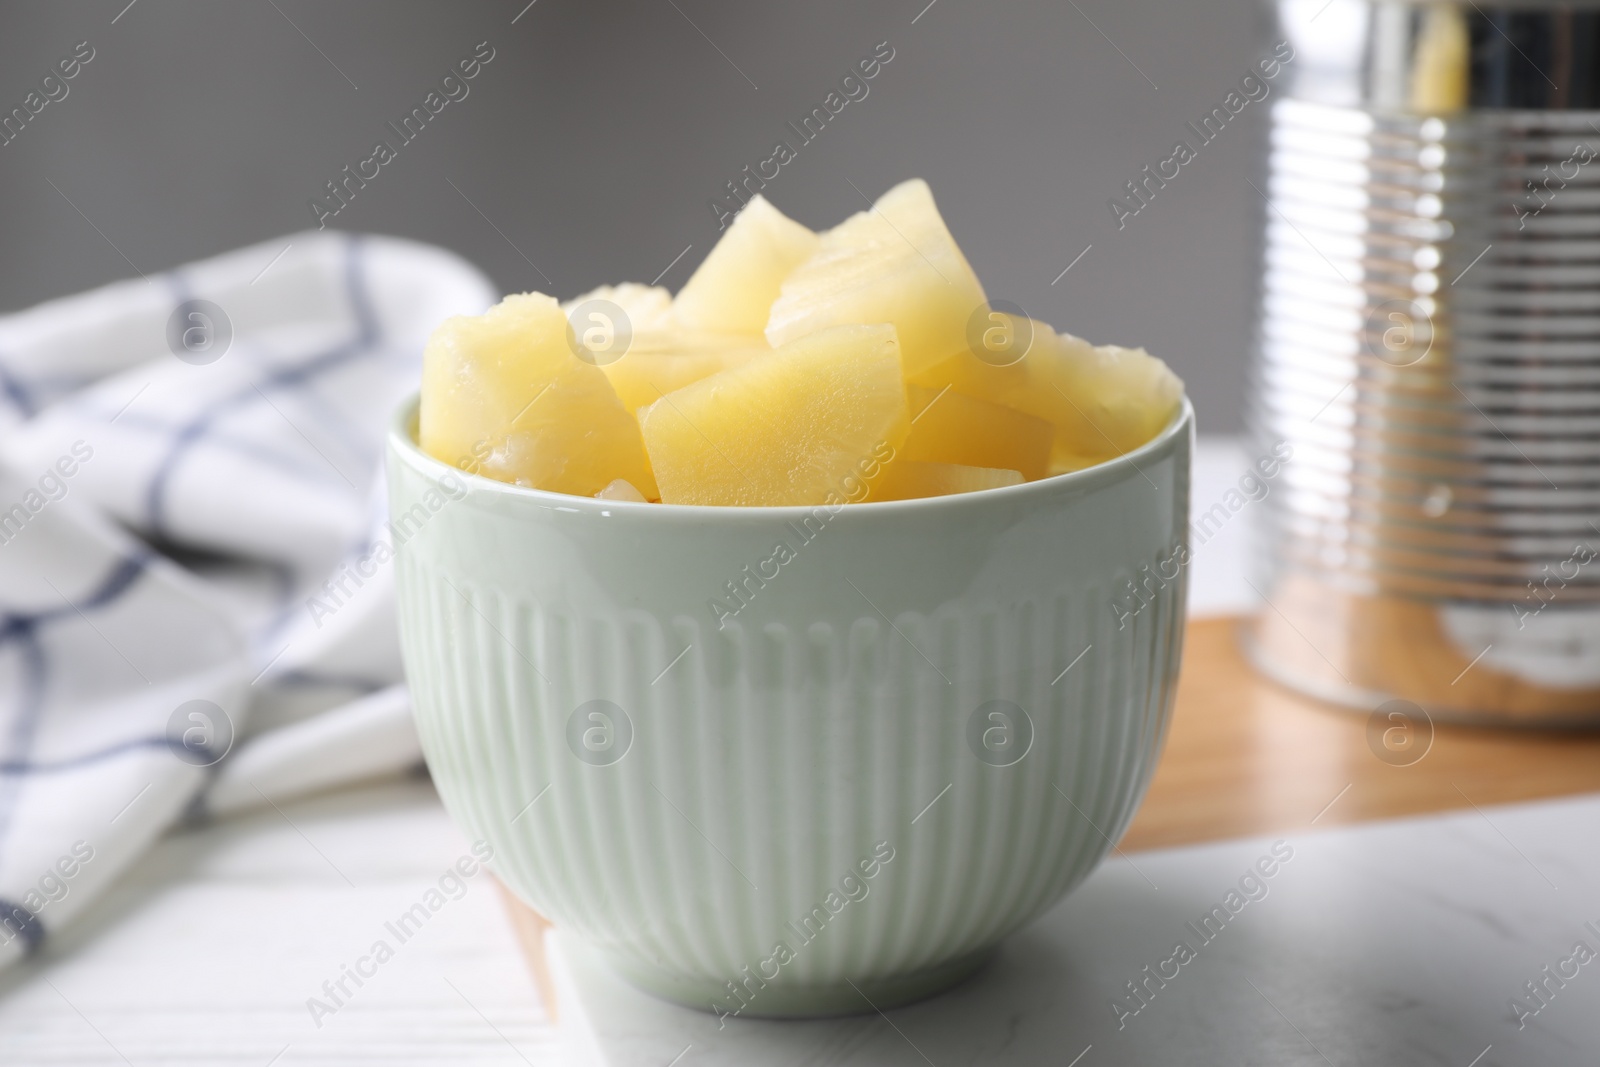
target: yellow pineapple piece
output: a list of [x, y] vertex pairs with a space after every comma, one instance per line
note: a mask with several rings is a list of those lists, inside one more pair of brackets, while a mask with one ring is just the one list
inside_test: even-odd
[[628, 282], [613, 286], [602, 286], [560, 305], [569, 322], [568, 344], [582, 361], [603, 367], [617, 361], [633, 346], [636, 336], [655, 332], [667, 324], [671, 298], [666, 289]]
[[[671, 294], [665, 288], [624, 281], [616, 286], [601, 286], [562, 304], [562, 310], [570, 317], [584, 305], [598, 301], [605, 301], [615, 305], [625, 313], [632, 331], [648, 330], [664, 321], [672, 304]], [[598, 324], [592, 321], [572, 323], [580, 338], [585, 329]]]
[[673, 301], [671, 314], [676, 322], [694, 330], [759, 336], [764, 332], [771, 307], [787, 274], [814, 253], [819, 239], [811, 230], [785, 216], [758, 194], [743, 208]]
[[591, 496], [619, 477], [628, 480], [648, 496], [656, 492], [637, 423], [622, 404], [603, 371], [573, 355], [566, 316], [553, 298], [532, 293], [509, 296], [481, 316], [452, 316], [435, 331], [425, 348], [419, 419], [419, 444], [433, 457], [473, 473], [543, 490]]
[[772, 351], [761, 337], [694, 332], [673, 328], [656, 328], [635, 335], [621, 357], [601, 365], [626, 409], [631, 412], [655, 402], [663, 395]]
[[884, 466], [881, 475], [871, 483], [869, 501], [903, 500], [954, 494], [1021, 484], [1026, 480], [1020, 471], [988, 468], [965, 465], [897, 459]]
[[907, 392], [912, 415], [911, 430], [897, 460], [917, 461], [1020, 471], [1025, 480], [1035, 480], [1047, 474], [1055, 431], [1051, 422], [960, 392], [948, 386], [939, 390], [912, 385]]
[[964, 350], [907, 378], [912, 384], [934, 389], [949, 387], [1051, 422], [1055, 428], [1050, 464], [1053, 473], [1085, 467], [1125, 453], [1146, 443], [1168, 425], [1182, 400], [1183, 384], [1163, 362], [1140, 349], [1093, 345], [1069, 334], [1058, 334], [1045, 323], [1032, 322], [1033, 340], [1024, 359], [1006, 366], [994, 366]]
[[785, 279], [765, 329], [768, 341], [776, 347], [823, 328], [853, 323], [892, 323], [897, 329], [906, 373], [913, 376], [940, 359], [966, 348], [969, 319], [987, 303], [982, 287], [945, 226], [926, 183], [912, 179], [886, 192], [869, 211], [859, 213], [822, 235], [818, 250]]
[[614, 480], [594, 495], [597, 499], [636, 502], [643, 503], [647, 501], [644, 495], [631, 483], [624, 479], [619, 479]]
[[892, 325], [849, 325], [815, 333], [669, 394], [639, 412], [645, 443], [664, 503], [756, 506], [815, 505], [861, 498], [864, 479], [871, 479], [905, 439], [909, 425], [899, 348]]

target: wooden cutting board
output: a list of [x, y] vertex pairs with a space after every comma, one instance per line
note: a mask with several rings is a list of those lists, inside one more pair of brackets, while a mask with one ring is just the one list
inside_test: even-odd
[[[1129, 851], [1304, 828], [1310, 818], [1324, 826], [1600, 790], [1600, 733], [1434, 725], [1431, 746], [1380, 758], [1369, 741], [1369, 713], [1331, 706], [1293, 693], [1256, 675], [1243, 659], [1236, 638], [1238, 618], [1190, 622], [1172, 724], [1164, 752], [1146, 798], [1120, 845]], [[1380, 720], [1375, 733], [1391, 725]]]
[[[1147, 796], [1118, 847], [1127, 852], [1305, 828], [1309, 821], [1325, 826], [1587, 792], [1600, 791], [1600, 734], [1436, 725], [1425, 749], [1421, 742], [1427, 727], [1418, 723], [1415, 745], [1400, 754], [1369, 741], [1369, 714], [1328, 705], [1294, 694], [1256, 675], [1243, 660], [1236, 638], [1239, 619], [1227, 618], [1190, 622], [1170, 733]], [[506, 892], [504, 898], [548, 1009], [557, 1010], [543, 950], [547, 921]], [[1384, 720], [1373, 733], [1393, 725]]]

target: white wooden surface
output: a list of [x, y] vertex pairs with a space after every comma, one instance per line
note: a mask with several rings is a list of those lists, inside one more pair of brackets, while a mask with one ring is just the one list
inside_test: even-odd
[[[224, 1065], [296, 1067], [325, 1064], [548, 1064], [565, 1059], [555, 1028], [544, 1015], [494, 888], [482, 874], [470, 880], [464, 897], [448, 902], [361, 987], [319, 1028], [306, 1004], [382, 938], [396, 944], [383, 925], [411, 907], [470, 846], [450, 822], [426, 781], [348, 790], [172, 835], [159, 844], [79, 925], [55, 938], [40, 957], [0, 975], [0, 1065]], [[1241, 578], [1247, 516], [1241, 511], [1197, 554], [1192, 576], [1191, 613], [1212, 614], [1247, 607], [1250, 591]], [[1231, 440], [1202, 441], [1196, 458], [1193, 502], [1198, 510], [1217, 502], [1245, 469], [1245, 458]]]
[[[470, 847], [445, 814], [428, 782], [393, 782], [304, 801], [168, 837], [96, 908], [87, 923], [63, 934], [43, 956], [0, 976], [0, 1065], [151, 1065], [491, 1064], [552, 1063], [554, 1036], [508, 928], [494, 885], [480, 872], [403, 944], [384, 926], [417, 902]], [[306, 1003], [382, 938], [396, 951], [361, 988], [346, 979], [353, 996], [318, 1028]]]

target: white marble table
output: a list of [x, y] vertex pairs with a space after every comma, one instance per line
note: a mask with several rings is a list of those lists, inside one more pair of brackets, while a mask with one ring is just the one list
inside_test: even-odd
[[[627, 1067], [831, 1064], [918, 1067], [974, 1064], [1147, 1067], [1158, 1064], [1299, 1067], [1361, 1064], [1454, 1067], [1568, 1067], [1600, 1061], [1600, 959], [1563, 964], [1579, 940], [1600, 954], [1600, 795], [1286, 835], [1280, 842], [1247, 840], [1113, 857], [1048, 915], [1009, 940], [990, 969], [944, 996], [887, 1013], [812, 1022], [729, 1021], [663, 1003], [625, 986], [576, 945], [559, 941], [560, 964], [588, 1010], [592, 1061]], [[1249, 882], [1235, 914], [1200, 931], [1201, 920], [1265, 858], [1272, 875]], [[1544, 981], [1546, 966], [1577, 974], [1548, 981], [1545, 1006], [1530, 998], [1523, 983]], [[1523, 1026], [1509, 1003], [1515, 996], [1527, 1005]], [[1144, 1004], [1128, 995], [1128, 982], [1142, 983]]]

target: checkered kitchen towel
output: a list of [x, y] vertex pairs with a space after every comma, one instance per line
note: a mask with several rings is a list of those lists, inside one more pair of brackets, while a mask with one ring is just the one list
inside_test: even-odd
[[328, 233], [297, 234], [142, 280], [124, 282], [0, 318], [0, 966], [20, 958], [73, 918], [156, 837], [182, 818], [225, 812], [412, 765], [420, 758], [401, 675], [389, 568], [371, 563], [382, 529], [381, 439], [394, 408], [416, 386], [425, 337], [448, 314], [482, 312], [497, 296], [477, 269], [440, 249], [399, 240]]

